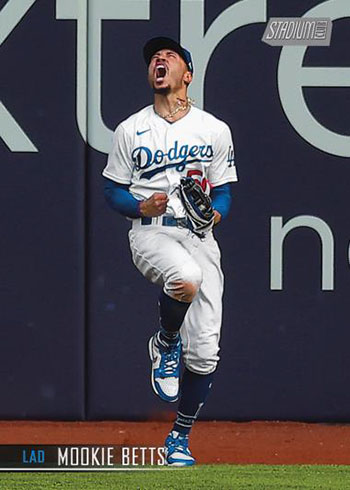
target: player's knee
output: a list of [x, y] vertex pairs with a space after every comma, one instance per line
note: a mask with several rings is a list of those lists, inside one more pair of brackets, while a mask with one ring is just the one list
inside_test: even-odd
[[166, 284], [165, 288], [165, 292], [174, 299], [181, 302], [191, 303], [198, 291], [199, 285], [194, 283], [181, 281], [171, 281]]
[[180, 271], [180, 280], [185, 286], [188, 289], [189, 293], [191, 289], [195, 290], [195, 295], [198, 290], [202, 282], [203, 278], [202, 271], [200, 267], [194, 262], [183, 264], [183, 265]]
[[198, 285], [190, 282], [180, 282], [179, 284], [178, 282], [179, 288], [176, 292], [175, 291], [173, 297], [179, 301], [185, 302], [189, 303], [192, 302], [194, 298], [198, 291], [199, 287]]
[[192, 262], [183, 265], [181, 269], [173, 276], [169, 278], [165, 285], [165, 289], [168, 294], [175, 299], [179, 301], [186, 302], [192, 302], [198, 291], [200, 287], [202, 280], [202, 272], [199, 266], [196, 263]]

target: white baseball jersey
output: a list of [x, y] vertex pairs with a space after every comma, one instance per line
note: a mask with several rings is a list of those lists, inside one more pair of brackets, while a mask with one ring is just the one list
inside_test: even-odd
[[[130, 185], [130, 191], [137, 199], [147, 199], [155, 192], [165, 192], [169, 198], [166, 214], [179, 218], [186, 215], [176, 190], [182, 176], [190, 176], [198, 180], [207, 193], [214, 187], [237, 180], [233, 146], [230, 130], [226, 124], [204, 111], [192, 107], [184, 117], [171, 124], [156, 114], [152, 106], [148, 106], [119, 124], [115, 132], [113, 147], [103, 172], [104, 176], [118, 183]], [[180, 331], [183, 345], [183, 359], [187, 368], [198, 374], [209, 374], [215, 370], [219, 358], [218, 354], [222, 312], [223, 275], [220, 264], [220, 250], [211, 230], [201, 239], [188, 229], [162, 225], [162, 217], [154, 217], [147, 226], [144, 219], [134, 219], [129, 235], [130, 247], [134, 264], [148, 280], [163, 287], [166, 294], [173, 296], [179, 282], [190, 282], [199, 287], [198, 291], [186, 315]]]
[[118, 125], [114, 135], [112, 150], [109, 155], [107, 165], [103, 172], [104, 176], [118, 183], [125, 184], [130, 184], [130, 192], [138, 199], [147, 199], [155, 192], [165, 192], [169, 197], [167, 214], [177, 217], [184, 217], [184, 210], [175, 190], [182, 176], [191, 176], [201, 183], [203, 190], [209, 193], [210, 187], [214, 187], [237, 180], [236, 168], [234, 162], [234, 149], [230, 130], [227, 124], [208, 113], [199, 109], [192, 107], [187, 115], [172, 124], [168, 122], [155, 113], [153, 106], [147, 106]]

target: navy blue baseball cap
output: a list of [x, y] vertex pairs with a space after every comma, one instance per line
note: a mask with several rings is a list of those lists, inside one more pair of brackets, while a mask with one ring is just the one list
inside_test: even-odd
[[149, 40], [145, 45], [143, 49], [143, 53], [147, 66], [148, 66], [150, 62], [153, 55], [158, 51], [162, 49], [169, 49], [179, 54], [185, 62], [187, 66], [189, 71], [193, 74], [193, 64], [191, 55], [189, 51], [184, 48], [178, 43], [172, 39], [167, 37], [156, 37]]

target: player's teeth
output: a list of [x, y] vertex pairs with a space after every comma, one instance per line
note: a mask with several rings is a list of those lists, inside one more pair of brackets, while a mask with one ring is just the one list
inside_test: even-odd
[[164, 77], [166, 73], [166, 69], [164, 65], [157, 65], [156, 70], [157, 79], [158, 78], [164, 78]]

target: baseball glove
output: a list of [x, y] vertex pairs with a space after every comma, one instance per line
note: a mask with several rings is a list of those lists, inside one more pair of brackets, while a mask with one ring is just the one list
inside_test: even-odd
[[214, 212], [211, 203], [210, 197], [204, 192], [199, 184], [191, 177], [181, 177], [179, 188], [179, 196], [185, 209], [186, 213], [191, 225], [193, 232], [202, 236], [211, 229], [214, 223]]

